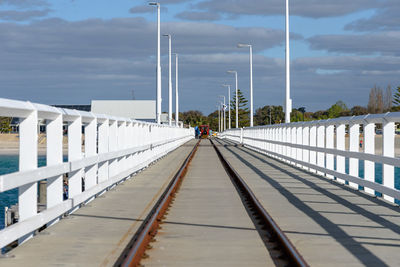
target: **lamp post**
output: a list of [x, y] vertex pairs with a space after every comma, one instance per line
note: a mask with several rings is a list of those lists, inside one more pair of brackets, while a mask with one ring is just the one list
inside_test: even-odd
[[172, 86], [171, 69], [171, 35], [169, 34], [165, 34], [162, 36], [168, 37], [169, 43], [169, 114], [168, 112], [169, 124], [171, 127], [172, 123]]
[[218, 112], [218, 132], [220, 132], [220, 125], [221, 127], [220, 118], [220, 107], [218, 104], [216, 105]]
[[161, 104], [162, 100], [161, 95], [161, 73], [160, 52], [160, 3], [154, 2], [150, 2], [149, 5], [156, 6], [157, 8], [157, 67], [156, 71], [157, 79], [156, 96], [157, 94], [156, 107], [156, 119], [158, 124], [162, 123], [161, 122]]
[[176, 111], [175, 114], [176, 126], [180, 125], [179, 124], [179, 102], [178, 85], [178, 55], [179, 54], [175, 53], [175, 61], [176, 59], [175, 66], [176, 67], [175, 74], [175, 107]]
[[222, 96], [224, 100], [223, 103], [222, 107], [223, 111], [223, 117], [222, 130], [225, 131], [226, 129], [226, 122], [225, 107], [226, 107], [225, 102], [225, 97], [224, 95], [220, 95], [221, 98]]
[[230, 85], [224, 84], [221, 85], [224, 87], [228, 87], [228, 117], [229, 117], [228, 119], [229, 123], [228, 128], [231, 129], [231, 116], [230, 101], [231, 97], [230, 96], [230, 89], [231, 91]]
[[253, 127], [253, 72], [252, 53], [252, 45], [248, 44], [240, 44], [240, 42], [237, 46], [239, 47], [237, 48], [249, 47], [250, 68], [250, 127]]
[[292, 108], [292, 102], [290, 98], [290, 56], [289, 35], [289, 0], [286, 0], [286, 91], [285, 112], [285, 121], [286, 123], [290, 123], [290, 115]]
[[238, 115], [238, 86], [237, 71], [232, 70], [228, 70], [227, 73], [234, 73], [235, 75], [236, 92], [236, 128], [239, 128]]

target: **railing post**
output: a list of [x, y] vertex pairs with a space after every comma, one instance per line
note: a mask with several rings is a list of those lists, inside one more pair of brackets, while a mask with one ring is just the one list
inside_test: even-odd
[[[310, 128], [310, 146], [312, 147], [316, 147], [317, 143], [317, 127], [316, 125], [312, 125]], [[310, 164], [316, 165], [316, 152], [311, 150], [310, 151]], [[315, 172], [315, 169], [310, 168], [311, 173], [312, 172]]]
[[[109, 133], [109, 142], [108, 140], [109, 148], [109, 152], [117, 151], [118, 147], [118, 141], [117, 143], [118, 133], [118, 121], [116, 120], [110, 120]], [[115, 176], [118, 172], [118, 159], [113, 159], [109, 161], [109, 179]]]
[[[93, 118], [85, 127], [85, 157], [89, 157], [97, 155], [96, 147], [97, 135], [97, 119], [98, 118], [94, 117]], [[93, 165], [88, 167], [85, 171], [85, 190], [89, 189], [95, 186], [96, 186], [97, 182], [97, 176], [96, 178], [98, 168], [97, 163]]]
[[[389, 122], [384, 119], [383, 126], [383, 156], [390, 157], [394, 157], [394, 148], [395, 142], [394, 144], [395, 136], [395, 123], [393, 122]], [[394, 188], [394, 166], [392, 165], [383, 164], [383, 185], [389, 188]], [[383, 196], [386, 200], [390, 202], [394, 202], [394, 198], [384, 194]]]
[[[335, 148], [334, 147], [334, 125], [328, 125], [326, 128], [326, 148], [331, 149]], [[326, 154], [326, 168], [330, 170], [334, 170], [334, 158], [333, 154], [327, 153]], [[335, 178], [334, 177], [333, 175], [327, 174], [326, 176], [331, 179]]]
[[[309, 134], [310, 130], [309, 126], [304, 126], [302, 134], [303, 134], [303, 145], [305, 146], [309, 146], [309, 141], [310, 139]], [[309, 163], [309, 153], [310, 153], [309, 149], [303, 149], [303, 161], [307, 163]], [[305, 169], [309, 169], [309, 168], [304, 166], [303, 168]]]
[[[364, 126], [364, 153], [371, 154], [375, 154], [375, 123], [369, 123], [367, 122]], [[364, 179], [373, 182], [375, 182], [375, 163], [371, 161], [365, 160], [364, 163]], [[365, 187], [364, 190], [365, 192], [373, 195], [375, 194], [375, 190], [371, 189], [372, 188]]]
[[[37, 110], [33, 110], [28, 117], [21, 119], [19, 126], [19, 171], [23, 171], [32, 170], [37, 168], [37, 159], [38, 153], [37, 149], [38, 137], [38, 115]], [[19, 222], [23, 221], [37, 214], [37, 182], [33, 182], [19, 187], [18, 201], [19, 207]], [[33, 234], [29, 234], [19, 239], [19, 245], [33, 236]]]
[[[125, 149], [126, 147], [126, 142], [125, 138], [126, 134], [126, 122], [124, 121], [119, 121], [118, 126], [117, 149], [118, 148], [119, 151]], [[119, 171], [117, 172], [121, 172], [125, 170], [126, 170], [126, 156], [122, 156], [124, 157], [120, 157], [118, 161], [118, 167]]]
[[[109, 121], [110, 120], [106, 119], [99, 125], [98, 134], [98, 154], [103, 154], [109, 152]], [[107, 161], [103, 161], [105, 162], [100, 163], [98, 167], [98, 183], [104, 182], [104, 181], [108, 180], [109, 176], [109, 162]]]
[[[302, 145], [303, 143], [303, 126], [301, 123], [297, 128], [296, 141], [297, 139], [297, 145]], [[296, 158], [297, 160], [302, 161], [303, 159], [303, 152], [301, 148], [297, 148], [297, 154]], [[302, 165], [301, 164], [297, 164], [297, 166], [302, 167]]]
[[[284, 127], [280, 126], [281, 132], [282, 130], [282, 135], [278, 136], [278, 138], [282, 139], [280, 140], [282, 143], [286, 143], [287, 139], [287, 132], [286, 127]], [[288, 156], [288, 148], [286, 144], [284, 145], [282, 145], [282, 151], [284, 156]], [[287, 161], [286, 159], [285, 161]]]
[[[47, 166], [62, 164], [63, 160], [63, 119], [61, 113], [53, 120], [47, 120], [46, 133], [47, 148], [46, 155], [46, 162]], [[63, 175], [59, 175], [54, 177], [47, 179], [46, 200], [48, 209], [62, 203], [63, 199]], [[57, 219], [53, 222], [46, 224], [49, 226], [53, 224], [59, 220]]]
[[[318, 125], [317, 130], [317, 147], [322, 148], [326, 147], [325, 146], [325, 126], [323, 125]], [[320, 168], [321, 167], [325, 168], [325, 153], [323, 152], [317, 152], [317, 164]], [[326, 174], [324, 172], [318, 171], [317, 172], [318, 174], [322, 175]]]
[[[286, 141], [285, 139], [286, 144], [287, 152], [286, 150], [287, 155], [286, 156], [290, 158], [292, 155], [292, 149], [290, 145], [291, 141], [291, 129], [289, 125], [287, 125], [285, 129], [286, 131]], [[290, 160], [289, 163], [292, 163]]]
[[[291, 133], [291, 139], [290, 143], [294, 145], [295, 145], [297, 141], [296, 139], [297, 135], [296, 126], [292, 126], [294, 127], [290, 127]], [[297, 149], [295, 147], [291, 147], [291, 157], [296, 160], [297, 154]], [[293, 164], [295, 164], [294, 161]]]
[[[82, 159], [82, 119], [80, 115], [74, 117], [73, 121], [69, 122], [68, 127], [68, 161], [74, 161]], [[68, 193], [70, 199], [78, 195], [82, 192], [82, 169], [80, 169], [69, 173], [68, 181]]]
[[[359, 124], [355, 123], [351, 123], [349, 126], [349, 151], [354, 152], [359, 152], [359, 128], [360, 130]], [[356, 177], [359, 177], [359, 160], [356, 158], [349, 158], [349, 175]], [[350, 187], [355, 188], [353, 189], [358, 189], [358, 184], [357, 184], [353, 182], [349, 182]]]
[[[345, 151], [345, 128], [346, 128], [345, 124], [338, 124], [336, 128], [336, 149], [339, 150]], [[336, 158], [336, 171], [341, 173], [345, 173], [345, 157], [343, 156], [337, 155]], [[337, 181], [340, 183], [344, 184], [345, 182], [345, 180], [338, 178], [337, 177]]]
[[240, 144], [243, 145], [243, 128], [240, 128]]

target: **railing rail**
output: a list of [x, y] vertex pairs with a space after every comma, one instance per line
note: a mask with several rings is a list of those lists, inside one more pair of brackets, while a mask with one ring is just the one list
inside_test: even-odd
[[[324, 120], [271, 125], [227, 130], [220, 136], [276, 158], [342, 183], [348, 183], [351, 188], [362, 190], [374, 196], [376, 192], [383, 194], [383, 198], [390, 202], [400, 199], [400, 192], [395, 185], [395, 167], [400, 167], [400, 158], [395, 156], [396, 146], [396, 138], [395, 129], [400, 120], [400, 112], [393, 113], [366, 115]], [[375, 163], [382, 164], [382, 183], [378, 182]], [[382, 142], [377, 136], [375, 132], [378, 125], [382, 130]], [[364, 174], [361, 178], [359, 170], [359, 160], [363, 161]], [[346, 143], [349, 144], [346, 150]]]
[[[76, 210], [81, 204], [91, 200], [99, 194], [128, 178], [133, 174], [194, 137], [193, 129], [174, 127], [81, 111], [57, 108], [45, 105], [0, 98], [0, 116], [20, 118], [19, 133], [19, 171], [0, 176], [0, 192], [18, 188], [19, 222], [0, 231], [0, 244], [1, 248], [16, 240], [22, 242], [31, 237], [34, 231], [46, 224], [49, 226], [57, 222], [62, 215]], [[46, 166], [38, 168], [38, 119], [46, 121]], [[47, 180], [46, 209], [38, 214], [37, 205], [37, 183], [42, 180]], [[68, 161], [63, 163], [63, 126], [67, 124], [67, 139]], [[68, 175], [68, 199], [63, 199], [63, 175]], [[82, 188], [82, 178], [86, 184]]]

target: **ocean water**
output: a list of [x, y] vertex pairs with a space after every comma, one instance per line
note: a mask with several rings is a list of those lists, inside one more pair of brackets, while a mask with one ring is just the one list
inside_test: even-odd
[[[0, 194], [0, 229], [4, 229], [4, 211], [6, 206], [9, 207], [17, 203], [18, 201], [18, 189], [14, 189], [1, 193]], [[17, 171], [18, 169], [19, 160], [18, 155], [13, 155], [9, 156], [5, 155], [0, 155], [0, 175], [11, 173]], [[375, 182], [382, 184], [382, 164], [375, 163]], [[395, 188], [400, 190], [400, 168], [395, 167]], [[364, 178], [364, 161], [359, 159], [359, 177]], [[45, 166], [46, 164], [46, 160], [45, 156], [38, 156], [38, 167]], [[346, 173], [349, 174], [349, 161], [346, 157]], [[376, 192], [377, 197], [382, 195], [378, 192]], [[400, 200], [396, 200], [396, 204], [400, 204]], [[64, 157], [64, 161], [67, 161], [67, 157]], [[336, 161], [334, 163], [336, 166]], [[362, 189], [362, 187], [359, 188]]]
[[[13, 189], [5, 192], [0, 193], [0, 229], [4, 228], [4, 213], [5, 207], [10, 207], [18, 202], [18, 189]], [[18, 155], [0, 155], [0, 175], [16, 172], [18, 170], [19, 160]], [[45, 156], [38, 156], [38, 167], [45, 166], [46, 164], [46, 160]]]

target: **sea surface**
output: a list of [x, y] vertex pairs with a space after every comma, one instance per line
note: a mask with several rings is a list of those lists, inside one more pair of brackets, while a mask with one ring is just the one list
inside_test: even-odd
[[[18, 199], [18, 189], [14, 189], [1, 193], [0, 194], [0, 229], [4, 229], [4, 213], [5, 207], [9, 207], [17, 203]], [[16, 172], [18, 169], [19, 160], [18, 155], [0, 155], [0, 175]], [[382, 183], [382, 164], [375, 163], [375, 181], [378, 183]], [[400, 190], [400, 168], [395, 167], [395, 188]], [[363, 160], [359, 160], [359, 177], [364, 178], [364, 164]], [[45, 156], [38, 156], [38, 167], [45, 166], [46, 164], [46, 160]], [[346, 158], [346, 173], [350, 172], [349, 171], [349, 162]], [[382, 195], [380, 193], [376, 192], [377, 197]], [[396, 204], [400, 204], [400, 200], [396, 200]], [[68, 160], [64, 156], [64, 161]]]

